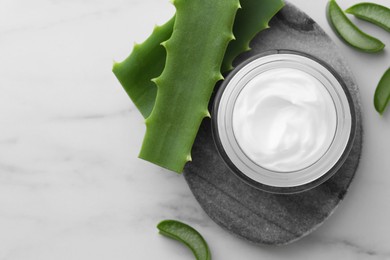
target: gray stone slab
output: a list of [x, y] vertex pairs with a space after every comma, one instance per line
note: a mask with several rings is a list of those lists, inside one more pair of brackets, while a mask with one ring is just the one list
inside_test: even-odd
[[252, 51], [244, 54], [237, 59], [237, 65], [246, 59], [262, 52], [277, 49], [287, 49], [305, 52], [314, 56], [328, 63], [339, 73], [351, 93], [357, 114], [357, 131], [352, 150], [345, 163], [333, 177], [321, 185], [311, 190], [291, 195], [284, 195], [272, 194], [258, 190], [241, 181], [229, 170], [216, 150], [212, 137], [210, 119], [204, 120], [201, 127], [192, 151], [193, 162], [186, 165], [184, 173], [187, 182], [194, 195], [207, 214], [219, 225], [230, 232], [254, 243], [278, 245], [290, 243], [310, 233], [327, 219], [334, 211], [345, 195], [352, 180], [358, 165], [362, 146], [362, 133], [359, 92], [351, 72], [342, 56], [335, 45], [320, 27], [309, 17], [294, 6], [288, 3], [274, 18], [270, 24], [271, 28], [259, 34], [252, 42]]

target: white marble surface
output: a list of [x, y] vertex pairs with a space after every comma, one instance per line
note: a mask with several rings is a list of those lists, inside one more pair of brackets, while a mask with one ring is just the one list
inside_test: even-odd
[[[326, 1], [290, 0], [315, 19], [330, 35], [342, 49], [354, 72], [362, 93], [365, 139], [362, 160], [356, 177], [346, 198], [334, 215], [313, 234], [291, 245], [283, 247], [259, 247], [232, 236], [213, 223], [197, 204], [186, 184], [183, 177], [159, 168], [136, 158], [145, 130], [142, 119], [111, 72], [112, 60], [122, 60], [131, 50], [133, 41], [141, 42], [151, 31], [155, 23], [161, 24], [173, 14], [174, 8], [165, 0], [0, 0], [0, 260], [123, 259], [194, 259], [189, 250], [175, 242], [158, 235], [155, 226], [161, 220], [168, 218], [179, 219], [192, 225], [202, 233], [209, 243], [214, 259], [291, 259], [390, 259], [390, 110], [382, 118], [375, 112], [372, 102], [375, 86], [390, 63], [390, 34], [369, 24], [357, 22], [387, 44], [386, 52], [376, 55], [360, 53], [344, 45], [330, 29], [325, 16]], [[342, 7], [348, 7], [358, 0], [340, 0]], [[377, 3], [389, 5], [389, 0], [376, 0]]]

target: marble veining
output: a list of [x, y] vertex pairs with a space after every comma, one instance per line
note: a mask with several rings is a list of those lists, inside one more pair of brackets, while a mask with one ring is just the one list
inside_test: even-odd
[[[203, 211], [191, 193], [183, 177], [167, 171], [137, 158], [145, 129], [143, 120], [111, 72], [112, 61], [124, 59], [130, 52], [134, 41], [140, 42], [151, 33], [154, 24], [161, 24], [172, 16], [174, 9], [168, 1], [150, 0], [36, 0], [0, 0], [0, 256], [0, 260], [139, 259], [193, 259], [190, 251], [177, 243], [158, 235], [155, 225], [161, 220], [167, 218], [179, 219], [192, 225], [202, 233], [209, 243], [214, 259], [293, 259], [389, 259], [390, 180], [388, 155], [390, 151], [390, 120], [388, 115], [380, 118], [373, 109], [372, 100], [375, 85], [389, 64], [390, 55], [387, 49], [380, 55], [371, 55], [358, 52], [344, 45], [329, 28], [324, 13], [326, 1], [290, 0], [311, 16], [334, 40], [350, 64], [361, 92], [365, 134], [365, 143], [360, 166], [350, 190], [336, 213], [314, 233], [293, 244], [282, 247], [257, 246], [229, 234], [214, 223]], [[354, 20], [358, 24], [390, 46], [389, 34], [376, 27]], [[353, 0], [344, 0], [341, 4], [345, 8], [357, 2]], [[375, 2], [388, 5], [388, 0], [376, 0]]]

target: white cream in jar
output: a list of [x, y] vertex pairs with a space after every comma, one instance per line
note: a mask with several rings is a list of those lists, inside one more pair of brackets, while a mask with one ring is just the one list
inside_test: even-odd
[[336, 131], [337, 119], [336, 110], [332, 98], [327, 90], [319, 80], [304, 71], [292, 68], [274, 68], [257, 75], [249, 81], [239, 94], [234, 105], [232, 122], [234, 135], [240, 148], [252, 161], [260, 166], [272, 171], [283, 172], [297, 171], [308, 167], [320, 159], [330, 147]]
[[291, 193], [303, 191], [316, 186], [330, 178], [343, 164], [349, 152], [354, 137], [355, 121], [353, 105], [338, 76], [323, 63], [306, 55], [289, 51], [279, 51], [266, 55], [260, 55], [239, 66], [226, 78], [217, 94], [212, 116], [214, 141], [222, 157], [233, 173], [246, 182], [257, 188], [270, 192], [283, 193]]

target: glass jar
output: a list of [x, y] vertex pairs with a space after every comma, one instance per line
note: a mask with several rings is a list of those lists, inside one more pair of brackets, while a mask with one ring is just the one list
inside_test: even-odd
[[[355, 137], [356, 120], [354, 106], [348, 90], [339, 76], [324, 62], [307, 54], [285, 50], [278, 50], [256, 56], [246, 61], [232, 71], [220, 86], [214, 102], [212, 120], [213, 138], [220, 154], [233, 173], [242, 180], [257, 188], [268, 192], [285, 194], [301, 192], [316, 187], [334, 175], [344, 163], [350, 152]], [[317, 111], [308, 118], [316, 121], [326, 117], [331, 118], [322, 125], [330, 129], [321, 140], [326, 140], [317, 147], [315, 154], [301, 143], [308, 143], [306, 133], [311, 133], [311, 142], [318, 142], [319, 137], [314, 136], [323, 129], [312, 129], [310, 122], [301, 124], [301, 128], [296, 135], [293, 127], [291, 132], [286, 124], [295, 123], [294, 114], [283, 114], [294, 101], [300, 95], [295, 92], [294, 87], [300, 88], [299, 83], [290, 84], [287, 80], [294, 77], [294, 73], [300, 76], [304, 82], [313, 82], [317, 86], [308, 86], [308, 91], [316, 90], [320, 100], [329, 100], [327, 111], [323, 110]], [[269, 92], [273, 92], [273, 88], [280, 95], [288, 99], [290, 94], [292, 99], [285, 104], [286, 110], [278, 108], [277, 116], [289, 122], [282, 122], [284, 131], [278, 131], [277, 124], [272, 119], [274, 110], [272, 100], [276, 100], [275, 106], [278, 106], [279, 96], [268, 98], [268, 101], [257, 101]], [[248, 122], [244, 120], [261, 120], [262, 113], [268, 113], [272, 127], [266, 131], [269, 135], [262, 135], [263, 131], [259, 127], [268, 128], [267, 122], [254, 127], [258, 122]], [[256, 149], [256, 145], [263, 145], [269, 142], [269, 138], [278, 145], [278, 149], [263, 149], [267, 154], [262, 154], [262, 149]], [[247, 116], [242, 109], [243, 99], [247, 110], [251, 112], [251, 117]], [[250, 145], [247, 132], [254, 136], [254, 143]], [[311, 100], [311, 106], [315, 111], [316, 107], [315, 101]], [[290, 142], [298, 142], [295, 147], [289, 147]], [[299, 108], [306, 109], [305, 113], [311, 113], [310, 108]], [[288, 77], [282, 74], [287, 72], [293, 75]], [[242, 125], [246, 127], [243, 131], [239, 130]], [[263, 102], [259, 109], [257, 102]], [[268, 87], [265, 82], [271, 82]], [[271, 134], [276, 129], [277, 134]], [[302, 120], [301, 115], [295, 114]], [[302, 158], [296, 156], [300, 154]]]

